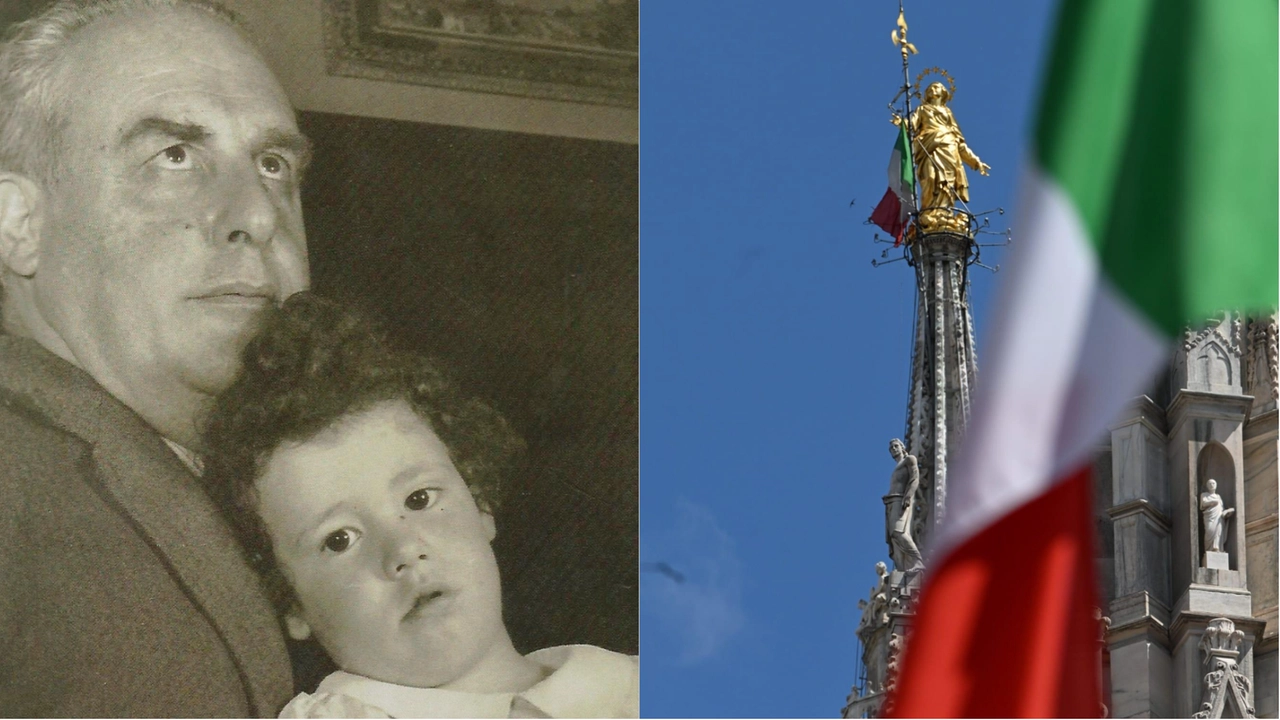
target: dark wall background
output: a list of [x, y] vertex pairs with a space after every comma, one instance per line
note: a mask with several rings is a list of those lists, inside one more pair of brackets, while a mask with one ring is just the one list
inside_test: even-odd
[[353, 300], [374, 312], [399, 344], [442, 359], [474, 393], [484, 396], [505, 413], [529, 444], [525, 467], [505, 490], [495, 550], [502, 570], [507, 624], [521, 652], [555, 644], [590, 643], [629, 653], [638, 652], [638, 154], [636, 146], [302, 112], [299, 123], [317, 147], [303, 197], [315, 291]]

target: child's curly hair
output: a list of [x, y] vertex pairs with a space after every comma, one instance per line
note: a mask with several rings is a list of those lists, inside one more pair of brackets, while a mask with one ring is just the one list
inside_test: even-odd
[[524, 446], [504, 418], [488, 405], [464, 395], [429, 361], [393, 350], [365, 316], [307, 292], [294, 295], [269, 317], [262, 332], [245, 348], [243, 372], [236, 382], [217, 398], [206, 423], [204, 483], [241, 539], [251, 565], [259, 572], [270, 600], [282, 616], [297, 602], [292, 589], [276, 563], [269, 534], [258, 513], [255, 484], [271, 454], [285, 442], [305, 442], [343, 418], [383, 402], [401, 400], [407, 402], [441, 440], [481, 510], [491, 513], [497, 508], [501, 477], [510, 470]]

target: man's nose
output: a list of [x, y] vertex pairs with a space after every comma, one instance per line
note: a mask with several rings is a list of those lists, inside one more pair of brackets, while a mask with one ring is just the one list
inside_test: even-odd
[[280, 209], [272, 192], [264, 183], [254, 165], [238, 167], [227, 172], [221, 183], [220, 201], [216, 208], [217, 216], [214, 226], [214, 240], [233, 243], [267, 244], [275, 237], [279, 220]]

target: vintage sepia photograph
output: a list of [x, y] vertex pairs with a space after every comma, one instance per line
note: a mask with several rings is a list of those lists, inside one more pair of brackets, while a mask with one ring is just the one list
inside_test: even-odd
[[0, 565], [0, 715], [28, 717], [507, 717], [638, 716], [638, 3], [634, 0], [451, 0], [5, 0], [0, 5], [0, 480], [0, 527], [11, 538]]
[[1264, 1], [948, 0], [743, 0], [733, 3], [644, 3], [641, 264], [642, 388], [641, 632], [645, 655], [643, 711], [649, 717], [1011, 718], [1084, 717], [1278, 717], [1278, 517], [1277, 170], [1278, 4]]

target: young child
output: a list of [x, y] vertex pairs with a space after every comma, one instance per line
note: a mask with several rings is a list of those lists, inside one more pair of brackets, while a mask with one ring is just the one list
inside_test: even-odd
[[565, 646], [519, 655], [503, 625], [498, 566], [491, 548], [499, 477], [521, 447], [503, 419], [486, 405], [463, 396], [428, 362], [393, 352], [362, 319], [306, 292], [290, 299], [246, 350], [244, 375], [217, 402], [208, 423], [205, 480], [240, 535], [293, 639], [316, 638], [340, 669], [323, 680], [314, 694], [300, 693], [285, 708], [280, 717], [638, 717], [638, 659], [590, 646]]

